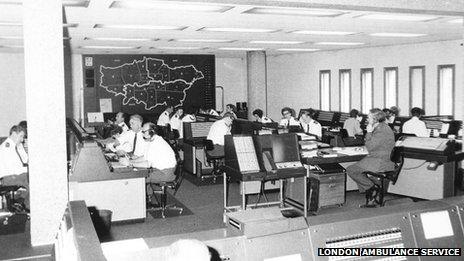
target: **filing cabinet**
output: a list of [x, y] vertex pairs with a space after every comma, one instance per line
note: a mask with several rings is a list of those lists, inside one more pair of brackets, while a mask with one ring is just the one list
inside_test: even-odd
[[315, 172], [309, 173], [309, 211], [316, 212], [322, 207], [342, 205], [345, 203], [346, 172], [342, 172], [332, 173], [321, 173]]

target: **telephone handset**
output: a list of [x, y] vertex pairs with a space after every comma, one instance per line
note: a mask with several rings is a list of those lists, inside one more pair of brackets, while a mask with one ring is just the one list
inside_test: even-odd
[[262, 152], [263, 160], [264, 167], [266, 171], [270, 171], [272, 172], [277, 170], [277, 167], [271, 154], [270, 151], [264, 151]]

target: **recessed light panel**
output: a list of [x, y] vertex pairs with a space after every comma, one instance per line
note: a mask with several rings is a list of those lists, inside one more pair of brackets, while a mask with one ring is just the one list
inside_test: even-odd
[[128, 25], [130, 24], [113, 25], [97, 24], [93, 27], [96, 28], [116, 29], [133, 29], [138, 30], [136, 29], [153, 30], [183, 30], [188, 27], [184, 26], [170, 26], [150, 25]]
[[0, 21], [0, 26], [22, 26], [22, 23], [20, 22], [14, 22], [4, 21]]
[[139, 49], [140, 47], [123, 46], [81, 46], [78, 48], [85, 49]]
[[302, 30], [299, 30], [291, 32], [297, 34], [314, 35], [351, 35], [356, 33], [354, 32], [334, 31], [318, 31]]
[[335, 10], [321, 9], [299, 8], [289, 8], [267, 7], [256, 7], [242, 13], [253, 14], [276, 15], [282, 15], [301, 16], [324, 17], [332, 17], [340, 15], [346, 12]]
[[109, 37], [97, 37], [95, 38], [85, 37], [84, 40], [88, 40], [105, 41], [155, 41], [159, 39], [141, 38], [127, 38], [113, 37], [115, 38]]
[[159, 47], [152, 47], [149, 49], [156, 49], [173, 50], [194, 50], [205, 49], [202, 47], [189, 47], [173, 46], [163, 46]]
[[311, 52], [321, 50], [319, 49], [315, 49], [299, 48], [280, 48], [276, 50], [281, 51], [299, 52]]
[[385, 13], [378, 13], [374, 14], [368, 14], [357, 17], [361, 19], [382, 20], [398, 21], [419, 22], [423, 22], [433, 20], [438, 18], [437, 16], [425, 15], [402, 14]]
[[417, 37], [424, 36], [427, 34], [423, 34], [407, 33], [372, 33], [371, 36], [380, 37]]
[[216, 43], [231, 43], [235, 41], [235, 40], [216, 39], [215, 39], [178, 39], [174, 41], [181, 42], [199, 42]]
[[132, 9], [155, 10], [166, 10], [177, 11], [200, 12], [224, 12], [229, 10], [233, 8], [233, 6], [202, 3], [190, 3], [174, 1], [114, 1], [110, 6], [110, 8], [121, 8]]
[[277, 32], [278, 30], [271, 29], [253, 28], [230, 28], [212, 27], [203, 27], [205, 28], [201, 28], [200, 31], [204, 31], [221, 32], [231, 32], [250, 33], [268, 33]]
[[365, 43], [355, 42], [317, 42], [314, 44], [319, 45], [332, 45], [349, 46], [362, 45]]
[[300, 44], [304, 42], [300, 41], [262, 41], [259, 40], [255, 41], [250, 41], [250, 43], [255, 44]]
[[218, 48], [219, 50], [236, 51], [261, 51], [265, 49], [261, 48], [254, 48], [238, 47], [221, 47], [223, 48]]
[[457, 24], [463, 24], [464, 20], [463, 22], [463, 18], [456, 18], [458, 19], [454, 19], [447, 21], [448, 23]]

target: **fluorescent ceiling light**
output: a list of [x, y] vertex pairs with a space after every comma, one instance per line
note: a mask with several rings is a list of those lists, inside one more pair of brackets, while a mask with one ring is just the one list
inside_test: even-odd
[[327, 17], [332, 17], [340, 15], [346, 13], [341, 11], [335, 10], [320, 9], [300, 8], [282, 8], [274, 7], [276, 8], [268, 7], [256, 7], [251, 9], [244, 12], [244, 13], [255, 14], [278, 15], [306, 16]]
[[313, 44], [320, 45], [344, 45], [349, 46], [358, 45], [362, 45], [365, 43], [357, 42], [317, 42]]
[[14, 22], [0, 21], [0, 26], [22, 26], [21, 22]]
[[88, 7], [90, 1], [88, 0], [64, 0], [62, 1], [63, 5], [64, 6], [81, 7]]
[[148, 25], [126, 25], [128, 24], [122, 25], [109, 25], [99, 24], [95, 24], [94, 28], [98, 28], [117, 29], [137, 29], [156, 30], [183, 30], [188, 27], [184, 26], [168, 26]]
[[424, 36], [427, 34], [423, 34], [407, 33], [372, 33], [371, 36], [382, 37], [415, 37]]
[[380, 14], [368, 14], [357, 17], [363, 19], [382, 20], [386, 20], [403, 21], [416, 22], [431, 21], [429, 20], [437, 19], [439, 17], [429, 15], [425, 15], [401, 14], [389, 14], [384, 13]]
[[159, 47], [152, 47], [149, 49], [157, 49], [174, 50], [193, 50], [204, 49], [204, 47], [189, 47], [173, 46], [163, 46]]
[[356, 33], [354, 32], [334, 31], [317, 31], [301, 30], [297, 30], [290, 33], [300, 34], [315, 35], [351, 35]]
[[265, 49], [262, 48], [250, 48], [242, 47], [244, 48], [240, 47], [223, 47], [221, 48], [217, 48], [220, 50], [238, 51], [261, 51]]
[[279, 30], [270, 29], [250, 28], [227, 28], [209, 27], [205, 27], [200, 29], [202, 31], [222, 32], [233, 32], [252, 33], [270, 33], [278, 31]]
[[276, 50], [281, 51], [287, 51], [304, 52], [308, 52], [317, 51], [321, 49], [313, 49], [297, 48], [281, 48]]
[[0, 39], [5, 40], [21, 40], [22, 38], [22, 36], [0, 36]]
[[1, 46], [0, 47], [5, 48], [18, 48], [19, 49], [24, 47], [21, 45], [3, 45]]
[[22, 1], [20, 0], [0, 0], [0, 4], [9, 5], [21, 5], [22, 3]]
[[139, 49], [140, 47], [123, 46], [81, 46], [78, 48], [85, 49]]
[[215, 39], [178, 39], [174, 41], [183, 42], [200, 42], [217, 43], [231, 43], [235, 41], [235, 40], [216, 39]]
[[109, 37], [99, 37], [93, 38], [89, 37], [85, 37], [84, 40], [88, 40], [105, 41], [156, 41], [159, 39], [141, 38], [123, 38], [117, 37], [113, 38]]
[[263, 41], [258, 40], [254, 41], [250, 41], [249, 43], [256, 44], [300, 44], [304, 42], [300, 41]]
[[448, 23], [457, 24], [463, 24], [464, 20], [463, 22], [463, 18], [456, 18], [458, 19], [454, 19], [447, 21]]
[[224, 5], [220, 5], [200, 3], [191, 3], [171, 1], [167, 2], [163, 1], [113, 1], [109, 8], [123, 8], [132, 9], [155, 10], [168, 10], [177, 11], [200, 12], [224, 12], [229, 10], [233, 8], [233, 6]]

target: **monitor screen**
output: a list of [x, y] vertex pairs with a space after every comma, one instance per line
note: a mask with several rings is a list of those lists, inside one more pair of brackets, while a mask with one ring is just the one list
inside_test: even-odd
[[276, 163], [285, 162], [300, 161], [297, 135], [293, 133], [287, 133], [289, 134], [272, 135], [272, 144], [273, 158]]

